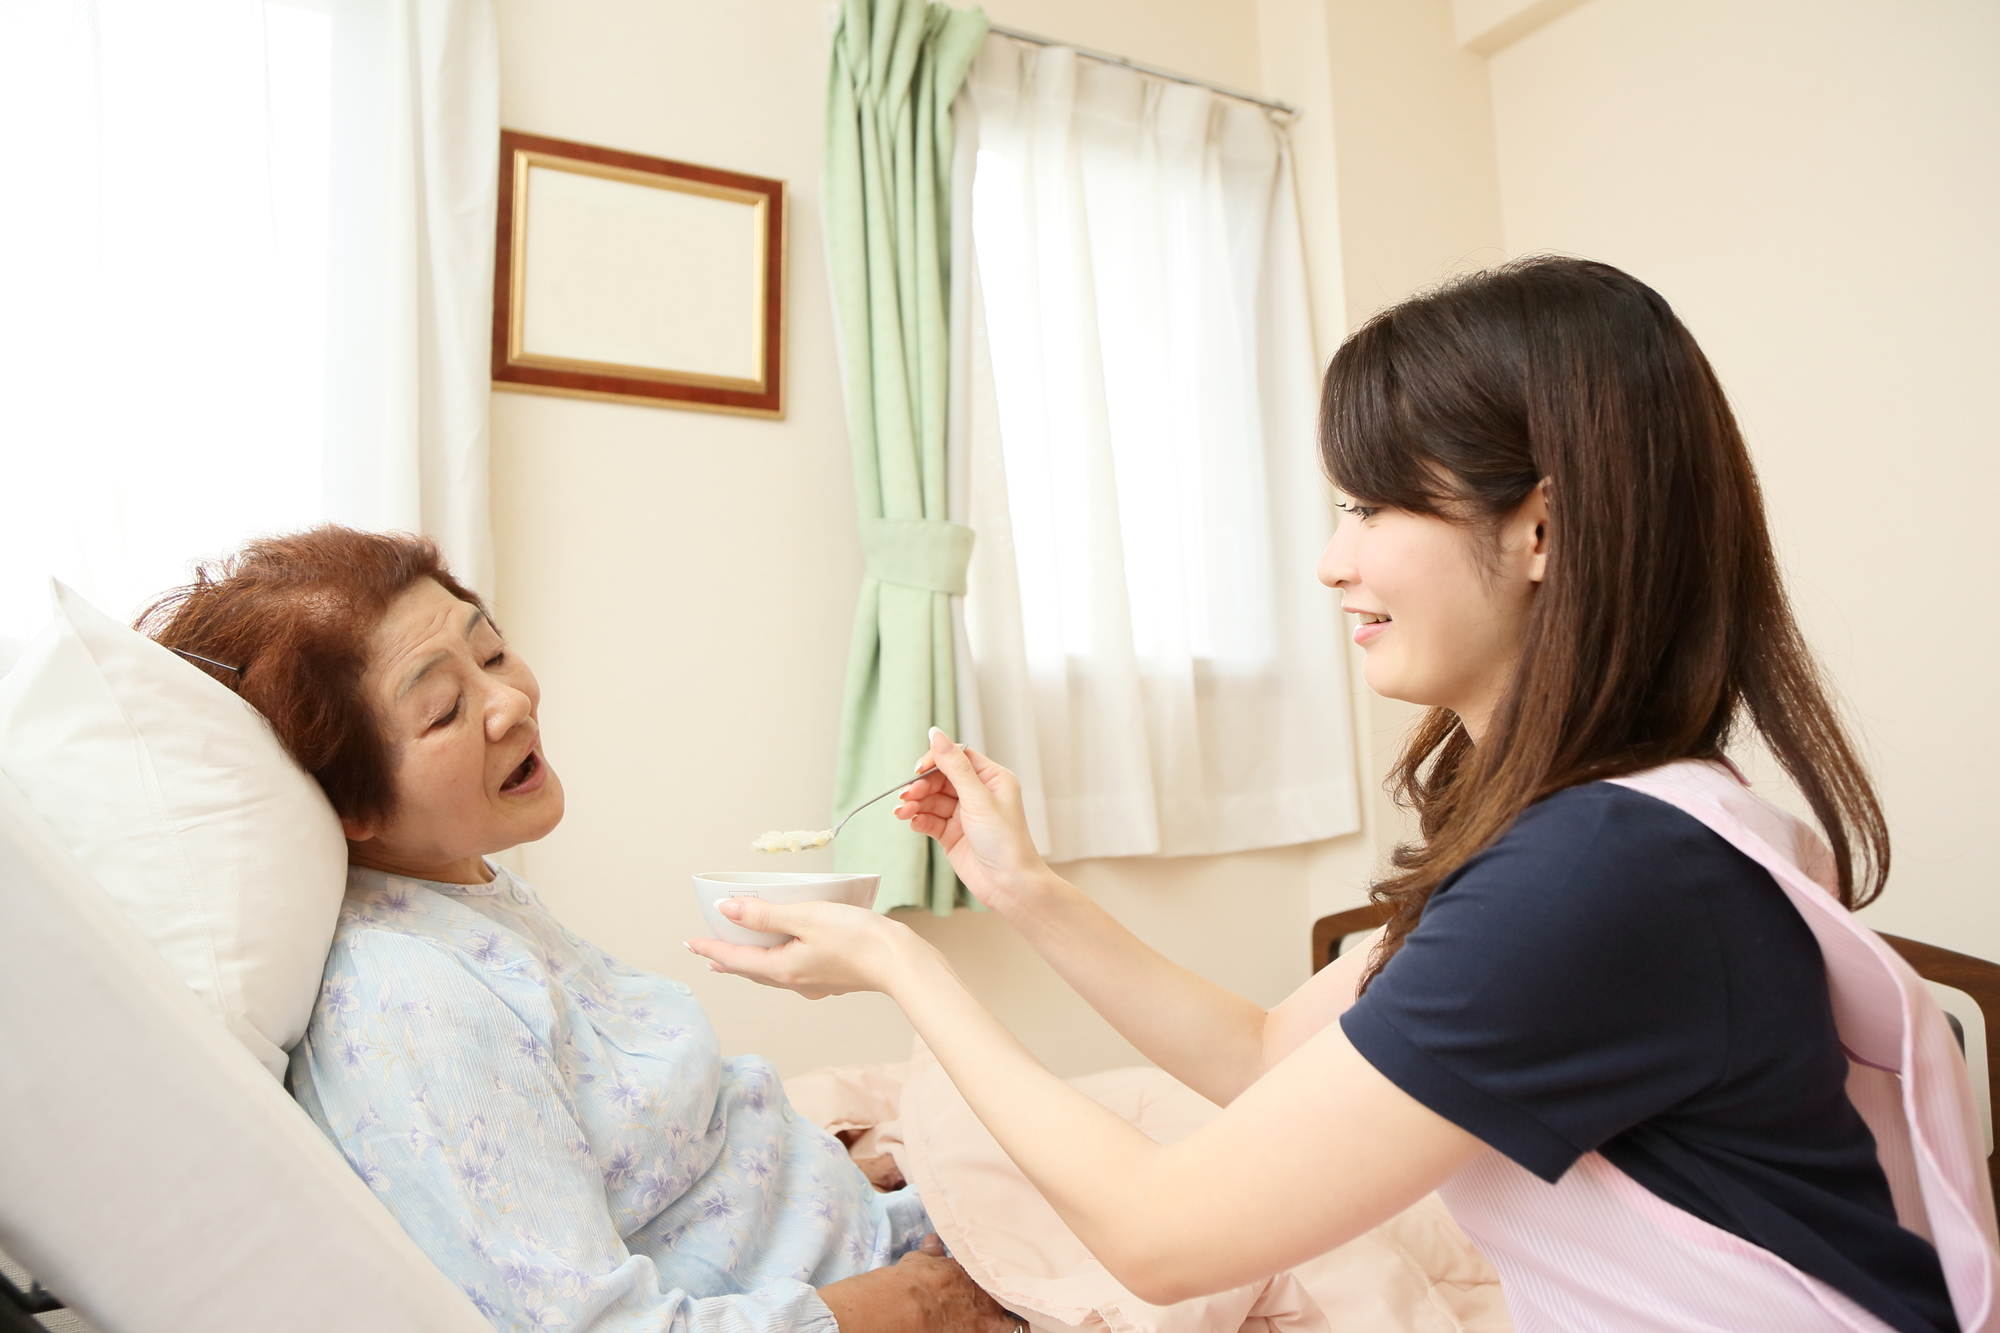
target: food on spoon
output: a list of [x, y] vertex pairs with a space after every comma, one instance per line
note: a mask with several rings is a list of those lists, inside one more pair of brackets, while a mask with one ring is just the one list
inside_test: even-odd
[[816, 849], [826, 846], [832, 840], [833, 834], [831, 830], [795, 830], [791, 831], [770, 831], [759, 836], [751, 844], [753, 850], [762, 853], [785, 853]]

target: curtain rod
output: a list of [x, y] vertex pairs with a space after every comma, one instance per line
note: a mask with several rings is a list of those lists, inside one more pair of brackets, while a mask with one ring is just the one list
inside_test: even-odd
[[1175, 82], [1203, 88], [1229, 97], [1258, 105], [1296, 120], [1301, 114], [1298, 108], [1279, 100], [1258, 96], [1203, 79], [1132, 60], [1126, 57], [1023, 31], [998, 24], [989, 24], [989, 32], [1039, 46], [1068, 48], [1087, 58]]

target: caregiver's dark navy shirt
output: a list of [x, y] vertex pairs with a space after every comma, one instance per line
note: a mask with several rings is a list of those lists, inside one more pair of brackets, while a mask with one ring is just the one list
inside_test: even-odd
[[1821, 953], [1807, 925], [1768, 872], [1691, 816], [1655, 798], [1606, 782], [1566, 789], [1526, 810], [1508, 833], [1446, 880], [1428, 904], [1420, 924], [1341, 1022], [1354, 1047], [1400, 1089], [1540, 1177], [1555, 1182], [1580, 1155], [1595, 1150], [1660, 1198], [1766, 1249], [1844, 1293], [1897, 1329], [1920, 1333], [1957, 1329], [1935, 1249], [1899, 1226], [1870, 1132], [1845, 1095], [1846, 1062], [1837, 1041]]

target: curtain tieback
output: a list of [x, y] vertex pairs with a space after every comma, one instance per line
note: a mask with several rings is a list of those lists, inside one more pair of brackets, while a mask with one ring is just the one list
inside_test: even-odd
[[868, 576], [881, 582], [957, 595], [966, 593], [966, 576], [976, 534], [970, 528], [943, 520], [873, 520], [862, 521], [861, 536]]

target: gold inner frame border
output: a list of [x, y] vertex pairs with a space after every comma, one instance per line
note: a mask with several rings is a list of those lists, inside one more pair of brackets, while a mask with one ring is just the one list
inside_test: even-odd
[[[766, 318], [767, 276], [769, 269], [769, 197], [764, 193], [516, 148], [513, 163], [513, 229], [510, 262], [513, 295], [508, 313], [507, 364], [759, 394], [766, 393], [769, 379]], [[755, 288], [757, 379], [723, 377], [663, 368], [525, 353], [523, 346], [526, 305], [526, 258], [528, 238], [529, 172], [535, 167], [609, 179], [633, 185], [703, 196], [751, 207], [756, 239]]]

